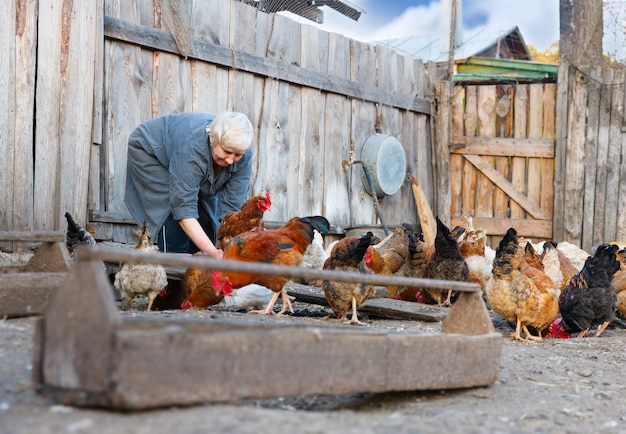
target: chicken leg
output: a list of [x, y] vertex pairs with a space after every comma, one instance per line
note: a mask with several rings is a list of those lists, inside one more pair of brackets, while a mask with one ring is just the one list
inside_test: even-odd
[[282, 307], [277, 315], [282, 315], [285, 311], [288, 308], [291, 313], [294, 313], [290, 298], [285, 289], [284, 286], [280, 292], [275, 292], [265, 308], [261, 310], [253, 310], [249, 312], [250, 314], [269, 315], [274, 314], [273, 308], [275, 304], [278, 299], [279, 295], [282, 295]]
[[594, 336], [595, 337], [599, 337], [600, 334], [606, 329], [609, 324], [609, 321], [605, 321], [598, 329], [598, 330]]
[[[344, 321], [344, 324], [365, 325], [365, 324], [358, 319], [357, 310], [357, 305], [356, 298], [352, 296], [352, 317], [350, 321]], [[346, 315], [346, 319], [347, 317], [347, 313], [345, 313]]]
[[539, 336], [534, 336], [533, 333], [532, 335], [525, 324], [521, 326], [526, 335], [527, 339], [533, 340], [537, 340], [539, 341], [543, 339], [540, 331], [538, 335]]

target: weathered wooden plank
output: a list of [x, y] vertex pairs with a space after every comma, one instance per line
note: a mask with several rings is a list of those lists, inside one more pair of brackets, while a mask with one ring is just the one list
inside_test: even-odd
[[[481, 137], [496, 137], [496, 85], [486, 85], [478, 87], [477, 104], [478, 130]], [[484, 174], [480, 173], [477, 176], [475, 194], [476, 192], [475, 216], [493, 216], [493, 181]], [[485, 163], [482, 167], [489, 167], [493, 169], [495, 162], [494, 157], [486, 156], [480, 159]], [[481, 167], [476, 167], [482, 172]]]
[[[231, 68], [237, 69], [296, 84], [314, 88], [372, 102], [381, 102], [387, 105], [426, 114], [430, 114], [430, 106], [426, 100], [409, 96], [396, 92], [382, 92], [374, 86], [365, 86], [356, 81], [344, 80], [335, 77], [331, 77], [271, 58], [263, 58], [243, 52], [234, 52], [229, 48], [201, 41], [194, 41], [194, 51], [188, 58], [202, 60]], [[178, 54], [178, 50], [172, 36], [168, 32], [143, 26], [133, 24], [105, 15], [105, 36], [109, 39], [133, 43], [149, 49]]]
[[[591, 79], [588, 84], [587, 116], [586, 141], [586, 156], [584, 164], [585, 168], [584, 191], [582, 205], [584, 209], [593, 209], [595, 205], [596, 177], [597, 174], [596, 169], [598, 165], [599, 147], [598, 141], [599, 133], [598, 129], [600, 120], [600, 106], [601, 88], [600, 84], [601, 76], [601, 70], [598, 66], [597, 68], [592, 68], [589, 72]], [[581, 247], [587, 251], [591, 251], [593, 245], [594, 225], [594, 214], [585, 212], [582, 221], [583, 228], [582, 232]]]
[[[476, 197], [476, 193], [475, 195], [478, 174], [474, 166], [463, 159], [462, 180], [462, 215], [475, 215]], [[478, 134], [477, 127], [478, 127], [477, 100], [478, 86], [467, 86], [465, 91], [466, 97], [464, 120], [465, 133], [468, 138]]]
[[611, 116], [609, 132], [609, 148], [607, 164], [607, 184], [606, 182], [607, 194], [605, 203], [604, 220], [604, 242], [616, 240], [618, 231], [617, 224], [617, 218], [619, 207], [619, 200], [618, 195], [620, 187], [619, 183], [620, 167], [622, 164], [622, 145], [624, 134], [621, 132], [624, 125], [624, 81], [619, 81], [623, 76], [620, 70], [614, 70], [611, 85]]
[[[595, 189], [594, 193], [595, 201], [593, 208], [593, 234], [591, 246], [595, 246], [607, 241], [605, 237], [605, 222], [604, 215], [606, 208], [606, 196], [613, 194], [607, 191], [607, 184], [609, 144], [610, 116], [603, 115], [599, 117], [598, 124], [596, 158], [595, 181]], [[600, 102], [599, 113], [603, 114], [610, 113], [612, 94], [611, 88], [603, 84], [600, 89]], [[610, 68], [602, 68], [600, 79], [602, 84], [611, 83], [613, 78], [613, 70]]]
[[[530, 83], [529, 98], [528, 137], [532, 139], [543, 138], [543, 83]], [[542, 184], [541, 175], [541, 161], [537, 158], [529, 158], [527, 161], [527, 187], [526, 194], [529, 200], [538, 205], [540, 205]]]
[[[626, 240], [626, 164], [620, 164], [619, 169], [619, 190], [618, 194], [616, 229], [615, 240]], [[615, 97], [620, 99], [621, 103], [616, 108], [615, 116], [617, 123], [619, 118], [618, 112], [623, 114], [626, 106], [626, 72], [623, 68], [618, 75], [619, 78], [614, 82], [622, 84], [619, 87], [619, 92], [616, 92]], [[621, 162], [626, 158], [626, 123], [622, 114], [621, 139], [615, 145], [620, 147]]]
[[[554, 150], [554, 142], [556, 122], [556, 95], [557, 85], [552, 83], [545, 83], [543, 89], [543, 139], [552, 140], [552, 147]], [[553, 214], [554, 202], [554, 177], [555, 163], [553, 158], [541, 158], [541, 180], [542, 186], [540, 195], [539, 206], [551, 215]]]
[[[2, 1], [3, 12], [0, 16], [0, 38], [4, 43], [3, 52], [3, 60], [0, 64], [0, 104], [4, 107], [12, 107], [16, 98], [16, 88], [12, 85], [16, 75], [16, 67], [15, 63], [17, 47], [15, 36], [16, 32], [17, 14], [16, 2], [6, 0]], [[14, 160], [15, 156], [13, 150], [16, 138], [15, 114], [14, 110], [1, 110], [0, 115], [0, 123], [3, 127], [3, 135], [0, 141], [0, 153], [3, 157], [0, 161], [0, 185], [7, 186], [14, 184]], [[14, 194], [13, 189], [3, 187], [0, 191], [0, 228], [7, 229], [14, 229], [13, 220], [15, 214], [13, 210]], [[13, 251], [13, 246], [9, 243], [0, 243], [0, 248], [4, 250]]]
[[491, 138], [461, 136], [453, 137], [453, 146], [450, 153], [457, 154], [474, 154], [492, 156], [530, 157], [541, 158], [554, 158], [554, 139], [509, 138], [509, 139], [499, 137]]
[[452, 144], [450, 147], [450, 179], [451, 215], [457, 215], [461, 213], [462, 174], [463, 158], [455, 153], [457, 146], [459, 137], [464, 137], [464, 126], [463, 122], [464, 108], [464, 86], [454, 86], [454, 94], [452, 98], [451, 118], [452, 128]]
[[67, 272], [18, 272], [4, 273], [0, 268], [0, 316], [14, 317], [44, 314], [51, 300], [56, 293], [58, 288], [66, 281], [67, 276]]
[[564, 225], [563, 221], [565, 209], [565, 186], [566, 178], [565, 170], [567, 162], [565, 160], [566, 156], [568, 123], [569, 121], [567, 116], [569, 107], [568, 90], [570, 81], [569, 76], [570, 65], [565, 58], [560, 60], [558, 71], [557, 100], [557, 117], [558, 121], [556, 129], [555, 170], [555, 183], [554, 181], [555, 193], [554, 203], [555, 205], [553, 219], [554, 220], [553, 233], [554, 241], [559, 242], [565, 240]]
[[[528, 100], [528, 85], [516, 85], [514, 105], [514, 123], [513, 140], [520, 141], [527, 140]], [[511, 182], [521, 193], [526, 194], [526, 159], [525, 155], [516, 156], [512, 154], [511, 165]], [[510, 201], [510, 218], [522, 218], [526, 216], [524, 209], [514, 201]], [[521, 149], [531, 152], [531, 141], [527, 143], [519, 143]], [[552, 156], [554, 156], [554, 142], [551, 144]]]
[[[288, 396], [302, 394], [340, 394], [364, 391], [375, 392], [409, 390], [430, 390], [488, 385], [497, 379], [502, 339], [498, 332], [479, 336], [443, 335], [399, 335], [391, 333], [374, 333], [360, 329], [349, 333], [323, 328], [295, 330], [286, 325], [270, 332], [253, 330], [206, 334], [189, 334], [183, 329], [174, 325], [161, 330], [145, 331], [121, 331], [116, 334], [114, 353], [113, 389], [107, 406], [125, 409], [140, 409], [158, 406], [195, 404], [210, 401], [227, 401], [250, 397]], [[431, 376], [415, 369], [416, 360], [445, 370], [451, 374], [442, 376], [433, 371]], [[188, 355], [165, 363], [140, 363], [145, 360], [158, 361], [164, 345], [171, 349], [169, 354]], [[284, 348], [290, 348], [289, 363], [285, 363]], [[170, 376], [172, 363], [177, 367], [177, 377]], [[381, 356], [374, 359], [367, 356], [373, 352]], [[357, 370], [361, 375], [352, 375]]]
[[[465, 158], [468, 160], [481, 171], [484, 175], [501, 188], [514, 200], [530, 213], [534, 218], [546, 220], [550, 218], [537, 204], [531, 201], [511, 184], [506, 178], [492, 167], [489, 163], [479, 156], [475, 155], [465, 155]], [[486, 216], [477, 216], [481, 218]]]
[[[35, 194], [33, 187], [34, 172], [33, 167], [34, 154], [33, 144], [35, 131], [34, 126], [35, 112], [35, 89], [37, 58], [38, 5], [36, 1], [30, 0], [16, 3], [15, 18], [14, 25], [7, 23], [7, 30], [16, 32], [11, 37], [2, 40], [9, 45], [10, 51], [4, 56], [14, 56], [10, 59], [4, 59], [3, 63], [14, 66], [14, 71], [6, 78], [13, 81], [12, 85], [7, 88], [9, 92], [15, 92], [13, 100], [9, 101], [4, 107], [12, 108], [6, 111], [14, 116], [12, 123], [6, 132], [9, 136], [5, 139], [10, 148], [6, 151], [1, 153], [8, 162], [7, 174], [12, 175], [10, 182], [3, 184], [0, 178], [0, 185], [6, 186], [1, 190], [12, 191], [13, 199], [5, 211], [12, 214], [10, 226], [0, 226], [16, 230], [28, 230], [33, 228], [33, 205]], [[13, 54], [10, 47], [14, 47], [16, 53]], [[10, 185], [14, 188], [5, 188]]]
[[50, 386], [65, 389], [78, 389], [87, 392], [106, 392], [110, 386], [112, 366], [111, 348], [114, 332], [120, 321], [110, 288], [110, 284], [100, 263], [96, 261], [82, 261], [79, 266], [73, 266], [63, 284], [58, 288], [56, 296], [52, 298], [47, 311], [42, 339], [43, 360], [36, 361], [35, 370], [41, 369], [43, 381]]
[[[502, 237], [510, 227], [515, 228], [520, 236], [527, 238], [542, 240], [550, 240], [552, 235], [552, 220], [544, 220], [505, 218], [487, 218], [473, 217], [473, 223], [474, 227], [484, 229], [489, 235]], [[463, 224], [463, 216], [451, 216], [451, 227]]]
[[[327, 199], [322, 206], [323, 213], [330, 221], [350, 227], [354, 226], [354, 216], [352, 204], [354, 200], [354, 192], [351, 173], [355, 169], [351, 166], [345, 166], [341, 163], [349, 160], [354, 149], [354, 143], [350, 141], [351, 131], [351, 106], [352, 102], [333, 93], [326, 93], [325, 97], [324, 126], [324, 133], [321, 150], [325, 168], [325, 173], [323, 182], [324, 196]], [[346, 79], [350, 79], [350, 50], [349, 39], [336, 33], [330, 33], [327, 50], [336, 54], [328, 57], [328, 73]], [[358, 158], [356, 155], [352, 154], [353, 158]], [[328, 200], [332, 197], [336, 200]]]
[[39, 242], [45, 241], [52, 242], [62, 242], [65, 240], [65, 236], [64, 232], [56, 231], [0, 231], [0, 241], [16, 241]]
[[[510, 85], [498, 85], [496, 88], [495, 114], [496, 118], [496, 136], [509, 140], [511, 136], [511, 128], [513, 117], [513, 103], [514, 87]], [[493, 192], [493, 215], [497, 217], [508, 217], [509, 204], [508, 197], [499, 186], [495, 185]], [[508, 156], [499, 156], [494, 158], [494, 166], [497, 171], [502, 174], [505, 178], [509, 179], [509, 160]]]
[[[361, 282], [379, 286], [394, 285], [417, 287], [426, 287], [438, 289], [449, 289], [450, 282], [438, 280], [389, 275], [377, 275], [314, 269], [304, 267], [282, 266], [264, 263], [256, 263], [243, 261], [217, 260], [201, 257], [176, 254], [161, 254], [157, 255], [138, 251], [133, 249], [99, 246], [92, 248], [86, 248], [79, 251], [77, 257], [83, 260], [94, 260], [106, 262], [130, 262], [152, 264], [158, 264], [171, 267], [191, 267], [208, 270], [238, 271], [252, 274], [275, 275], [297, 278], [323, 279], [336, 281]], [[463, 282], [454, 282], [454, 290], [475, 292], [480, 290], [480, 286], [476, 284]]]
[[104, 72], [105, 46], [103, 16], [104, 18], [104, 6], [105, 0], [99, 0], [96, 9], [96, 16], [94, 22], [96, 33], [95, 47], [96, 51], [94, 70], [94, 89], [92, 119], [90, 160], [87, 181], [88, 182], [87, 189], [88, 194], [87, 201], [87, 209], [105, 209], [105, 200], [101, 190], [101, 167], [103, 136], [105, 128], [103, 123], [105, 118], [104, 110], [105, 110], [104, 96], [105, 82]]
[[587, 95], [585, 78], [581, 71], [575, 70], [572, 91], [572, 100], [569, 105], [568, 116], [568, 122], [566, 164], [565, 170], [566, 174], [564, 219], [564, 238], [573, 244], [580, 245], [582, 228], [582, 215], [579, 211], [584, 179], [584, 156], [586, 111]]
[[[415, 320], [431, 322], [442, 321], [451, 309], [438, 306], [387, 298], [370, 298], [366, 302], [358, 311], [364, 313], [368, 313], [381, 318], [407, 320]], [[329, 306], [324, 294], [321, 290], [308, 286], [289, 283], [287, 287], [287, 293], [302, 302], [324, 306]]]
[[[351, 150], [354, 150], [354, 159], [360, 160], [363, 146], [370, 135], [374, 134], [378, 115], [380, 108], [361, 98], [350, 100], [351, 109], [350, 140]], [[349, 40], [350, 80], [362, 83], [367, 86], [377, 86], [376, 74], [371, 73], [376, 70], [378, 57], [374, 46], [359, 41]], [[362, 225], [371, 223], [380, 224], [374, 205], [373, 198], [365, 192], [362, 180], [362, 165], [358, 164], [351, 167], [350, 173], [352, 210], [355, 225]], [[380, 103], [380, 98], [376, 98], [374, 102]]]
[[[37, 109], [35, 113], [34, 170], [35, 175], [33, 188], [37, 193], [38, 200], [33, 203], [33, 227], [39, 230], [57, 230], [58, 220], [63, 214], [59, 208], [59, 190], [62, 159], [60, 138], [62, 133], [59, 118], [61, 107], [63, 83], [62, 76], [68, 66], [69, 29], [64, 29], [62, 4], [52, 0], [40, 0], [39, 5], [38, 20], [39, 32], [48, 36], [39, 40], [37, 46], [38, 52], [36, 90]], [[58, 53], [58, 55], [44, 55], [44, 53]]]
[[[299, 155], [298, 184], [302, 186], [299, 190], [299, 208], [295, 208], [298, 215], [308, 215], [321, 214], [324, 200], [319, 200], [324, 197], [324, 176], [325, 168], [324, 159], [319, 157], [316, 151], [323, 148], [322, 140], [325, 135], [325, 121], [323, 116], [311, 116], [307, 118], [295, 118], [300, 124], [297, 128], [301, 133], [296, 137], [299, 148]], [[327, 71], [328, 63], [326, 56], [320, 56], [319, 53], [327, 53], [328, 41], [327, 33], [310, 26], [300, 26], [301, 35], [300, 64], [306, 68], [319, 71]], [[325, 113], [326, 96], [320, 90], [294, 86], [293, 92], [300, 92], [302, 113]]]
[[451, 100], [449, 82], [440, 81], [435, 83], [435, 99], [438, 103], [437, 114], [435, 118], [436, 126], [436, 136], [432, 138], [435, 141], [433, 155], [434, 164], [433, 169], [433, 174], [435, 181], [434, 189], [438, 195], [435, 205], [434, 213], [439, 216], [442, 221], [446, 221], [449, 219], [451, 202], [450, 191], [450, 156], [449, 147], [452, 133], [450, 130]]

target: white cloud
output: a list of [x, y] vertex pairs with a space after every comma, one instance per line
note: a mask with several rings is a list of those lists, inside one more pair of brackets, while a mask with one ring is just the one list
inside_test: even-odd
[[526, 43], [534, 46], [538, 49], [544, 50], [553, 42], [559, 39], [559, 0], [493, 0], [467, 1], [463, 2], [464, 8], [468, 8], [468, 12], [479, 11], [488, 16], [486, 26], [501, 26], [508, 27], [519, 26]]
[[[508, 27], [519, 26], [527, 44], [531, 44], [542, 51], [559, 38], [559, 0], [462, 0], [462, 7], [465, 13], [472, 15], [476, 13], [481, 13], [487, 17], [486, 26]], [[324, 24], [319, 27], [325, 30], [343, 34], [351, 38], [364, 41], [387, 39], [429, 33], [435, 33], [440, 31], [441, 21], [441, 1], [433, 1], [428, 5], [407, 8], [400, 16], [390, 20], [384, 20], [376, 16], [370, 11], [366, 13], [356, 22], [328, 8], [324, 8]], [[352, 3], [368, 11], [368, 0], [351, 0]]]
[[441, 16], [441, 6], [439, 2], [433, 2], [426, 6], [410, 7], [404, 11], [404, 13], [387, 24], [375, 30], [371, 35], [371, 40], [380, 40], [404, 37], [422, 34], [429, 34], [438, 32], [440, 30]]

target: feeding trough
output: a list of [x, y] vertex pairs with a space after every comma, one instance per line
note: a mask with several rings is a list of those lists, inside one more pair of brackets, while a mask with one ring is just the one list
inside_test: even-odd
[[[65, 283], [59, 290], [36, 329], [33, 371], [38, 391], [63, 404], [131, 410], [256, 398], [312, 394], [327, 395], [363, 392], [452, 389], [489, 385], [497, 379], [503, 338], [493, 328], [477, 285], [464, 282], [451, 282], [393, 276], [374, 275], [240, 262], [167, 254], [156, 255], [129, 250], [97, 247], [80, 250]], [[277, 321], [172, 320], [156, 314], [144, 319], [122, 318], [114, 305], [110, 284], [99, 262], [110, 260], [212, 269], [346, 281], [362, 280], [366, 283], [381, 285], [393, 280], [406, 285], [428, 286], [443, 289], [452, 287], [461, 294], [442, 322], [441, 333], [413, 334], [342, 325], [317, 324], [313, 326]], [[421, 370], [419, 366], [438, 366], [433, 370]]]

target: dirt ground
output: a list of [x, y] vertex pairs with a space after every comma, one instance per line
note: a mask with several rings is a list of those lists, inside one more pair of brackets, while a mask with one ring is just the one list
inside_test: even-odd
[[[496, 316], [493, 321], [504, 340], [498, 381], [488, 387], [459, 390], [330, 396], [303, 396], [239, 402], [226, 405], [207, 405], [185, 408], [173, 408], [133, 413], [126, 413], [61, 406], [37, 394], [31, 381], [34, 317], [26, 317], [0, 321], [0, 433], [196, 433], [209, 432], [232, 433], [391, 433], [487, 432], [491, 433], [626, 432], [626, 402], [623, 385], [624, 365], [626, 357], [626, 330], [609, 329], [599, 338], [544, 340], [540, 342], [514, 342], [508, 339], [512, 329]], [[364, 318], [369, 326], [404, 332], [437, 332], [440, 324]], [[297, 304], [295, 316], [287, 320], [311, 322], [323, 321], [324, 307]], [[229, 315], [247, 315], [241, 312], [230, 311]], [[169, 317], [187, 314], [167, 312]], [[163, 312], [151, 312], [146, 315], [163, 315]], [[422, 366], [418, 369], [437, 369], [437, 367]], [[195, 315], [210, 315], [209, 310]]]

